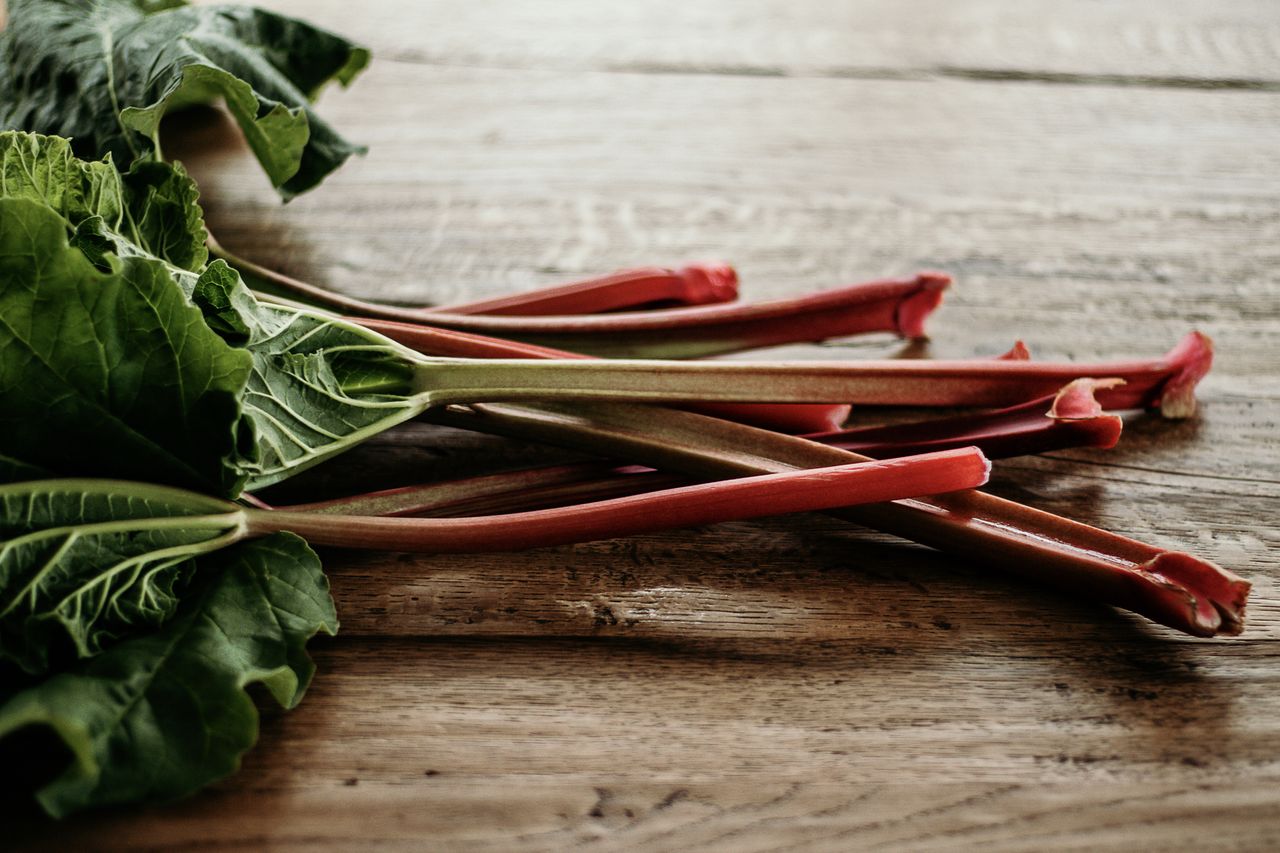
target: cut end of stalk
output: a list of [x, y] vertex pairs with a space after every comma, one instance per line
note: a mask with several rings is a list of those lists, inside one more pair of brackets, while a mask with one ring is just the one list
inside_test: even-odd
[[1104, 415], [1103, 407], [1096, 398], [1096, 392], [1125, 385], [1124, 379], [1114, 378], [1104, 378], [1098, 379], [1087, 377], [1074, 380], [1063, 387], [1055, 397], [1046, 416], [1058, 420], [1090, 419]]
[[1166, 360], [1180, 369], [1166, 381], [1160, 393], [1159, 408], [1164, 417], [1176, 419], [1189, 417], [1195, 414], [1196, 408], [1195, 387], [1208, 372], [1212, 364], [1213, 352], [1212, 339], [1196, 330], [1187, 335], [1165, 356]]
[[686, 300], [691, 304], [717, 304], [735, 301], [738, 297], [738, 276], [733, 267], [725, 263], [712, 262], [692, 264], [681, 268], [677, 273], [684, 281], [690, 292], [690, 297]]
[[1009, 361], [1031, 361], [1031, 353], [1023, 340], [1017, 340], [1013, 346], [1006, 352], [998, 356], [996, 360]]
[[[983, 467], [983, 473], [978, 487], [988, 484], [993, 468], [992, 460], [983, 453], [981, 459]], [[981, 453], [980, 448], [973, 446], [971, 449]]]
[[952, 278], [948, 274], [936, 271], [927, 271], [917, 274], [915, 281], [918, 289], [899, 303], [895, 315], [895, 324], [897, 332], [901, 337], [912, 339], [921, 339], [927, 337], [924, 328], [925, 319], [941, 304], [944, 291], [952, 284]]
[[1116, 445], [1123, 430], [1123, 419], [1117, 415], [1107, 415], [1096, 397], [1096, 392], [1125, 385], [1124, 380], [1117, 378], [1081, 378], [1068, 383], [1055, 397], [1046, 416], [1056, 421], [1087, 422], [1090, 439], [1088, 446], [1108, 450]]
[[1171, 614], [1176, 621], [1167, 623], [1199, 636], [1210, 637], [1220, 634], [1237, 635], [1243, 631], [1246, 605], [1251, 586], [1248, 581], [1210, 562], [1186, 553], [1170, 551], [1161, 553], [1140, 567], [1141, 571], [1169, 587], [1171, 593], [1179, 592], [1184, 612]]

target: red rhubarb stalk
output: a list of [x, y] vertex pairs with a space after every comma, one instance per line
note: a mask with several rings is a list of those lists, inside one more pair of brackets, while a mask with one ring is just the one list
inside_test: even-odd
[[410, 319], [452, 329], [509, 338], [582, 353], [615, 358], [691, 358], [799, 342], [813, 342], [871, 332], [891, 332], [907, 338], [924, 337], [924, 320], [940, 302], [951, 279], [942, 273], [922, 273], [912, 278], [880, 280], [771, 302], [700, 306], [647, 312], [626, 312], [578, 318], [536, 317], [460, 317], [437, 312], [423, 313], [411, 318], [373, 314], [384, 319]]
[[886, 426], [868, 427], [809, 434], [805, 437], [819, 442], [876, 458], [883, 458], [959, 446], [977, 445], [991, 458], [1005, 458], [1077, 447], [1110, 448], [1118, 441], [1124, 423], [1118, 415], [1107, 415], [1094, 395], [1099, 391], [1107, 391], [1121, 384], [1121, 380], [1083, 378], [1071, 382], [1056, 395], [995, 411]]
[[1053, 394], [1070, 381], [1081, 378], [1123, 378], [1124, 384], [1100, 390], [1100, 400], [1109, 409], [1158, 406], [1166, 417], [1187, 417], [1195, 411], [1194, 388], [1213, 360], [1211, 342], [1205, 335], [1193, 331], [1162, 358], [1094, 363], [1058, 363], [995, 359], [832, 362], [748, 362], [618, 361], [438, 360], [419, 365], [419, 390], [428, 394], [431, 404], [576, 399], [666, 403], [697, 402], [829, 402], [874, 405], [969, 406], [1009, 406]]
[[461, 315], [522, 316], [573, 315], [591, 314], [649, 307], [693, 306], [734, 302], [738, 295], [738, 278], [733, 268], [724, 264], [693, 264], [677, 270], [658, 268], [633, 269], [569, 284], [540, 288], [509, 296], [444, 306], [432, 310]]
[[[508, 340], [401, 322], [348, 317], [343, 318], [380, 333], [422, 354], [438, 357], [480, 358], [591, 359], [595, 357]], [[849, 404], [817, 404], [801, 403], [779, 404], [711, 404], [690, 406], [694, 411], [794, 434], [837, 429], [847, 418], [850, 412]]]
[[495, 316], [463, 314], [381, 305], [333, 293], [236, 257], [211, 240], [210, 250], [268, 291], [359, 317], [415, 323], [517, 340], [599, 356], [689, 358], [782, 344], [817, 341], [869, 332], [885, 331], [912, 338], [924, 336], [924, 320], [939, 303], [951, 279], [943, 273], [926, 272], [907, 279], [886, 279], [793, 298], [753, 304], [724, 304], [582, 316]]
[[[976, 445], [990, 459], [1079, 447], [1111, 448], [1118, 439], [1124, 423], [1118, 416], [1105, 414], [1093, 395], [1095, 387], [1108, 387], [1119, 380], [1080, 379], [1073, 382], [1056, 395], [1011, 408], [979, 414], [933, 419], [891, 426], [850, 429], [810, 435], [806, 438], [879, 459]], [[444, 482], [398, 488], [327, 501], [283, 507], [295, 511], [396, 516], [436, 516], [475, 515], [518, 511], [672, 488], [689, 482], [686, 477], [639, 466], [616, 467], [594, 462], [533, 468]]]
[[[940, 497], [921, 498], [837, 511], [841, 517], [1108, 604], [1130, 609], [1159, 623], [1198, 636], [1240, 633], [1250, 583], [1217, 565], [1186, 553], [1149, 545], [974, 490]], [[483, 406], [436, 411], [437, 420], [466, 428], [561, 444], [705, 478], [720, 478], [851, 462], [865, 457], [805, 440], [684, 412], [620, 404], [577, 404], [571, 410], [553, 406]]]
[[[466, 478], [383, 490], [360, 495], [309, 503], [272, 507], [254, 496], [251, 503], [259, 508], [303, 512], [373, 516], [428, 516], [487, 515], [569, 504], [575, 496], [581, 501], [597, 500], [690, 484], [688, 479], [658, 473], [651, 469], [631, 467], [620, 468], [609, 463], [585, 462], [524, 469]], [[640, 478], [627, 476], [636, 471], [657, 476]]]
[[890, 460], [862, 462], [707, 483], [563, 508], [477, 518], [423, 519], [320, 515], [312, 513], [245, 509], [248, 536], [284, 531], [294, 532], [316, 545], [446, 553], [518, 550], [633, 535], [667, 529], [895, 499], [927, 493], [969, 488], [985, 483], [991, 466], [976, 447]]

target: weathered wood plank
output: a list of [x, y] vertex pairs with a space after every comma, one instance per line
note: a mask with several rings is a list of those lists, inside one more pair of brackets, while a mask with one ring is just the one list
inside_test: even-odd
[[1268, 0], [1232, 0], [1208, 4], [1194, 0], [1160, 0], [1140, 5], [1120, 3], [1061, 4], [1046, 0], [981, 0], [960, 4], [943, 0], [873, 0], [836, 4], [819, 0], [754, 0], [725, 4], [657, 0], [630, 6], [586, 0], [475, 3], [464, 0], [386, 0], [365, 4], [357, 16], [339, 0], [274, 0], [265, 5], [305, 17], [363, 40], [383, 59], [431, 64], [732, 74], [1041, 79], [1069, 82], [1182, 86], [1208, 85], [1243, 86], [1280, 83], [1280, 16]]
[[[1047, 316], [1083, 321], [1115, 309], [1137, 287], [1161, 336], [1224, 314], [1250, 331], [1268, 335], [1279, 290], [1271, 246], [1280, 231], [1273, 201], [1280, 191], [1280, 96], [1250, 93], [1214, 94], [942, 83], [938, 84], [539, 74], [394, 66], [370, 72], [366, 89], [330, 98], [325, 108], [338, 124], [373, 147], [369, 158], [352, 161], [319, 192], [280, 208], [240, 150], [199, 151], [174, 143], [206, 179], [209, 217], [228, 242], [250, 254], [271, 250], [276, 263], [343, 289], [405, 300], [476, 295], [617, 266], [708, 255], [729, 257], [739, 264], [748, 292], [784, 293], [927, 264], [953, 269], [963, 282], [957, 297], [990, 312], [1017, 300], [1039, 330]], [[1015, 289], [999, 279], [1054, 281], [1060, 286]], [[387, 116], [368, 125], [370, 111]]]
[[[722, 641], [660, 644], [381, 641], [330, 643], [319, 652], [323, 676], [301, 709], [267, 723], [261, 745], [235, 780], [193, 802], [136, 818], [110, 817], [91, 831], [120, 850], [199, 845], [206, 848], [338, 849], [357, 841], [393, 848], [427, 837], [452, 848], [549, 850], [591, 841], [612, 849], [779, 849], [791, 845], [884, 844], [892, 849], [930, 849], [985, 840], [1009, 845], [1115, 847], [1140, 829], [1145, 846], [1184, 833], [1215, 833], [1209, 849], [1276, 837], [1274, 793], [1263, 786], [1277, 771], [1280, 723], [1252, 712], [1275, 691], [1275, 656], [1258, 644], [1216, 645], [1214, 656], [1184, 656], [1191, 643], [1136, 657], [1108, 642], [1082, 642], [1075, 652], [998, 645], [973, 655], [948, 648], [779, 639], [751, 646]], [[58, 839], [65, 845], [86, 837], [83, 821]], [[1149, 820], [1176, 826], [1154, 831]]]
[[[860, 848], [893, 851], [950, 851], [966, 845], [999, 851], [1068, 850], [1180, 849], [1193, 841], [1198, 849], [1271, 850], [1278, 842], [1272, 799], [1265, 787], [1251, 784], [1127, 783], [1028, 785], [977, 783], [928, 786], [862, 782], [838, 785], [815, 781], [775, 781], [757, 774], [718, 783], [690, 783], [682, 779], [645, 781], [593, 780], [571, 783], [531, 775], [510, 786], [501, 801], [493, 799], [495, 780], [457, 780], [445, 775], [393, 784], [334, 784], [301, 793], [258, 792], [252, 810], [234, 811], [218, 795], [209, 795], [217, 808], [178, 805], [158, 817], [146, 838], [124, 819], [107, 821], [98, 834], [70, 831], [59, 841], [91, 848], [108, 843], [119, 849], [301, 850], [334, 849], [421, 850], [425, 842], [460, 851], [560, 851], [564, 849], [662, 851], [678, 848], [739, 853]], [[33, 849], [64, 850], [57, 842]], [[440, 826], [457, 828], [442, 840]], [[283, 811], [297, 819], [280, 822]]]

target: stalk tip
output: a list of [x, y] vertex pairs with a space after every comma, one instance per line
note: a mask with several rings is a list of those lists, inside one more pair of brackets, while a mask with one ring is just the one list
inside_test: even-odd
[[1196, 410], [1195, 388], [1201, 378], [1207, 374], [1212, 364], [1213, 354], [1212, 340], [1206, 335], [1198, 331], [1191, 331], [1164, 358], [1179, 369], [1165, 383], [1160, 392], [1159, 407], [1163, 417], [1176, 419], [1191, 417]]
[[1031, 361], [1031, 353], [1025, 342], [1020, 339], [1015, 341], [1014, 345], [1006, 352], [998, 356], [996, 360], [1009, 361]]
[[1177, 586], [1187, 594], [1188, 612], [1194, 633], [1204, 636], [1213, 636], [1217, 634], [1238, 635], [1243, 631], [1246, 604], [1251, 588], [1250, 582], [1215, 564], [1184, 552], [1168, 551], [1159, 554], [1140, 567], [1143, 572], [1157, 577]]
[[1070, 382], [1057, 393], [1046, 416], [1058, 420], [1079, 420], [1099, 417], [1104, 414], [1104, 409], [1095, 396], [1097, 391], [1115, 388], [1126, 384], [1123, 379], [1113, 377], [1107, 378], [1083, 377]]
[[677, 274], [683, 279], [690, 290], [700, 295], [705, 294], [707, 298], [700, 300], [699, 304], [715, 304], [735, 301], [738, 297], [738, 277], [735, 269], [730, 264], [719, 262], [690, 264], [680, 269]]
[[927, 337], [924, 328], [924, 321], [938, 306], [942, 300], [943, 293], [952, 283], [951, 275], [937, 271], [925, 271], [917, 274], [915, 281], [918, 289], [906, 297], [898, 304], [895, 315], [895, 323], [899, 336], [906, 338], [918, 339]]

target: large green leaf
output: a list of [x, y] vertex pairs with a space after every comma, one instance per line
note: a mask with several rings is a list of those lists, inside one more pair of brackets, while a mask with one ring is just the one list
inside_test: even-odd
[[111, 260], [105, 271], [68, 241], [68, 222], [48, 207], [28, 198], [0, 198], [0, 454], [16, 462], [63, 474], [152, 480], [229, 495], [237, 494], [243, 479], [241, 458], [254, 456], [251, 436], [240, 418], [240, 399], [254, 361], [248, 353], [230, 347], [210, 329], [173, 280], [173, 268], [160, 261], [138, 256]]
[[[413, 397], [413, 354], [378, 334], [324, 314], [257, 302], [235, 271], [220, 260], [205, 266], [204, 229], [194, 184], [180, 169], [160, 162], [142, 162], [120, 177], [110, 162], [79, 162], [61, 138], [0, 132], [0, 161], [10, 179], [0, 186], [0, 197], [47, 209], [38, 245], [31, 234], [15, 235], [30, 263], [14, 265], [6, 291], [16, 316], [35, 316], [38, 302], [80, 304], [84, 297], [125, 272], [146, 269], [152, 278], [153, 303], [163, 291], [166, 306], [188, 301], [199, 309], [206, 327], [252, 360], [237, 402], [243, 405], [239, 444], [230, 448], [224, 440], [197, 449], [181, 441], [180, 461], [204, 459], [221, 448], [222, 479], [199, 482], [166, 466], [146, 469], [148, 479], [234, 494], [246, 475], [252, 488], [268, 485], [321, 461], [421, 411], [422, 403]], [[0, 437], [0, 454], [62, 473], [137, 479], [135, 471], [103, 464], [135, 457], [116, 434], [98, 434], [96, 444], [87, 443], [84, 428], [97, 426], [80, 415], [83, 394], [94, 394], [95, 383], [67, 388], [62, 407], [51, 411], [39, 430], [28, 420], [28, 430]], [[141, 329], [133, 317], [116, 317], [117, 333], [94, 341], [104, 363], [122, 362], [121, 343], [134, 352], [151, 352], [155, 346], [142, 346]], [[20, 381], [28, 360], [23, 350], [0, 352], [0, 378], [7, 372], [16, 377], [12, 394], [27, 399], [26, 407], [12, 410], [15, 422], [34, 410], [34, 385]], [[107, 408], [126, 422], [125, 439], [139, 431], [176, 441], [170, 424], [155, 421], [144, 410], [140, 421], [108, 400]], [[151, 382], [147, 387], [177, 418], [194, 403], [181, 395], [199, 383]], [[43, 274], [44, 266], [33, 259], [59, 252], [81, 278], [60, 274], [40, 287], [26, 286]], [[216, 345], [183, 353], [188, 362], [170, 365], [173, 372], [198, 370], [228, 353]], [[56, 347], [66, 333], [48, 325], [31, 333], [28, 347]], [[205, 432], [226, 428], [232, 409], [224, 408], [216, 418], [207, 412], [199, 421]], [[62, 443], [79, 443], [92, 457], [63, 459]], [[175, 311], [171, 315], [189, 326], [199, 325], [195, 313]], [[54, 216], [70, 236], [67, 249], [57, 239]], [[115, 365], [93, 382], [119, 380]], [[162, 337], [171, 332], [164, 321], [151, 331]], [[62, 361], [84, 357], [83, 346]], [[208, 341], [212, 337], [194, 328], [193, 336]], [[84, 324], [78, 318], [68, 318], [77, 329]]]
[[244, 398], [243, 415], [254, 426], [258, 453], [242, 463], [250, 488], [263, 488], [355, 446], [363, 440], [421, 413], [426, 403], [414, 394], [414, 366], [397, 344], [360, 327], [312, 312], [259, 304], [254, 332], [247, 346], [253, 357], [253, 367]]
[[0, 127], [72, 137], [81, 156], [97, 157], [110, 152], [124, 164], [159, 151], [159, 124], [166, 112], [223, 98], [272, 183], [286, 199], [311, 188], [362, 147], [348, 143], [310, 109], [309, 100], [330, 80], [347, 85], [368, 62], [368, 52], [337, 36], [285, 16], [245, 6], [188, 6], [184, 3], [137, 0], [9, 0], [9, 26], [0, 39]]
[[335, 634], [338, 622], [318, 560], [302, 540], [289, 534], [279, 534], [200, 561], [199, 579], [175, 618], [156, 633], [127, 639], [72, 670], [19, 693], [0, 709], [0, 737], [31, 737], [34, 727], [51, 728], [74, 756], [64, 771], [36, 793], [47, 812], [58, 817], [86, 807], [125, 802], [175, 799], [234, 771], [257, 737], [258, 715], [245, 687], [260, 682], [284, 708], [293, 708], [301, 699], [315, 669], [304, 646], [319, 631]]
[[66, 479], [26, 482], [0, 486], [0, 660], [10, 660], [29, 673], [41, 673], [67, 659], [89, 657], [123, 636], [158, 626], [172, 616], [192, 568], [192, 557], [232, 545], [244, 536], [244, 514], [233, 504], [187, 492], [152, 485]]
[[363, 440], [421, 413], [425, 404], [415, 390], [415, 354], [375, 332], [321, 312], [259, 302], [234, 270], [220, 259], [209, 265], [191, 285], [190, 299], [203, 313], [207, 324], [225, 340], [248, 351], [254, 361], [242, 402], [243, 419], [250, 425], [257, 447], [238, 461], [251, 489], [263, 488], [351, 448]]

